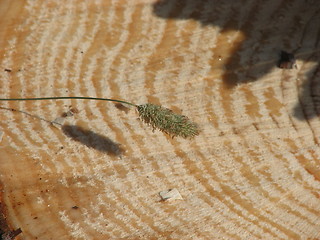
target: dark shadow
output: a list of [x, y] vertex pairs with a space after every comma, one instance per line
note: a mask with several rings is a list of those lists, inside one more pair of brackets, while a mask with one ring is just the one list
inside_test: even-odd
[[[294, 116], [300, 120], [311, 119], [317, 116], [320, 116], [320, 66], [318, 63], [317, 68], [316, 68], [311, 71], [309, 71], [307, 75], [308, 81], [304, 83], [302, 87], [302, 91], [299, 96], [298, 102], [295, 107], [293, 111]], [[318, 56], [320, 60], [320, 52]]]
[[[192, 19], [199, 22], [204, 26], [212, 25], [220, 27], [222, 33], [232, 30], [241, 32], [244, 36], [243, 40], [233, 47], [233, 51], [232, 56], [227, 59], [225, 66], [226, 71], [223, 77], [223, 82], [228, 89], [240, 84], [255, 81], [278, 66], [282, 51], [293, 54], [297, 60], [309, 61], [320, 49], [320, 6], [317, 1], [297, 0], [284, 0], [280, 1], [270, 0], [259, 0], [255, 1], [243, 0], [173, 0], [160, 0], [153, 5], [154, 14], [161, 18], [181, 20]], [[290, 71], [288, 68], [282, 71]]]
[[119, 144], [114, 142], [110, 139], [102, 135], [97, 134], [92, 131], [83, 129], [82, 127], [71, 125], [64, 125], [58, 122], [48, 120], [33, 114], [23, 111], [11, 108], [3, 107], [0, 106], [0, 109], [21, 113], [25, 115], [48, 123], [53, 126], [55, 126], [60, 129], [61, 128], [64, 134], [72, 139], [81, 143], [89, 147], [97, 150], [103, 152], [116, 156], [120, 156], [124, 153], [124, 149]]
[[74, 140], [83, 144], [90, 148], [93, 148], [99, 151], [107, 153], [114, 156], [121, 156], [121, 155], [124, 151], [124, 149], [119, 144], [104, 136], [96, 133], [90, 130], [83, 129], [82, 127], [71, 125], [63, 125], [62, 128], [63, 133]]

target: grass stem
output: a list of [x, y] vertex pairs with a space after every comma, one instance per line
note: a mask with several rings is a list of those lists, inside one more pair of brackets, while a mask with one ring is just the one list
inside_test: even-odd
[[91, 100], [95, 100], [110, 101], [115, 102], [122, 103], [137, 107], [138, 105], [125, 101], [121, 100], [105, 98], [86, 97], [78, 97], [74, 96], [76, 97], [49, 97], [31, 98], [0, 98], [0, 101], [26, 101], [43, 100], [59, 100], [74, 99]]
[[140, 119], [145, 123], [149, 125], [154, 129], [157, 129], [172, 136], [172, 137], [179, 136], [185, 138], [190, 138], [195, 136], [199, 134], [199, 129], [197, 124], [190, 121], [186, 116], [175, 113], [169, 109], [165, 108], [161, 106], [147, 103], [148, 104], [137, 105], [126, 101], [114, 99], [105, 98], [85, 97], [41, 97], [37, 98], [0, 98], [0, 101], [24, 101], [47, 100], [64, 100], [69, 99], [92, 100], [96, 100], [116, 102], [133, 106], [137, 108], [139, 115]]

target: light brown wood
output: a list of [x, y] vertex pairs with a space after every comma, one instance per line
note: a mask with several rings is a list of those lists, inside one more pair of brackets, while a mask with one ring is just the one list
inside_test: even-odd
[[[16, 238], [25, 240], [42, 239], [306, 239], [320, 239], [320, 195], [319, 101], [320, 9], [317, 1], [287, 0], [200, 1], [110, 0], [67, 1], [1, 0], [0, 5], [0, 98], [64, 96], [83, 96], [117, 98], [140, 104], [150, 102], [170, 108], [187, 116], [199, 124], [202, 133], [193, 139], [171, 138], [161, 132], [152, 130], [137, 119], [137, 112], [111, 103], [79, 100], [23, 102], [1, 102], [0, 117], [0, 131], [4, 132], [0, 146], [0, 178], [2, 186], [1, 202], [7, 222], [12, 229], [20, 228], [23, 232]], [[277, 67], [281, 50], [296, 53], [296, 69], [282, 69]], [[162, 201], [159, 192], [176, 188], [183, 199]], [[55, 120], [64, 125], [50, 124]]]

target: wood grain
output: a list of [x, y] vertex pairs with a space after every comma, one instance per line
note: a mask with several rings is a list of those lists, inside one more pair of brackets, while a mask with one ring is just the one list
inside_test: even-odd
[[[158, 131], [154, 131], [137, 119], [137, 112], [112, 103], [80, 100], [21, 102], [1, 102], [0, 129], [4, 134], [0, 146], [0, 178], [2, 186], [1, 202], [7, 222], [11, 229], [21, 228], [22, 232], [16, 239], [283, 239], [320, 239], [320, 155], [319, 140], [320, 132], [319, 111], [320, 8], [315, 0], [244, 0], [240, 1], [222, 0], [163, 0], [104, 0], [87, 1], [71, 0], [63, 1], [1, 0], [0, 5], [0, 98], [66, 96], [83, 96], [117, 98], [140, 104], [149, 102], [162, 105], [187, 116], [199, 124], [202, 133], [193, 139], [172, 138]], [[296, 69], [282, 69], [277, 66], [281, 50], [294, 53], [296, 57]], [[158, 193], [174, 188], [179, 191], [184, 200], [162, 201]], [[64, 125], [51, 124], [55, 120]]]

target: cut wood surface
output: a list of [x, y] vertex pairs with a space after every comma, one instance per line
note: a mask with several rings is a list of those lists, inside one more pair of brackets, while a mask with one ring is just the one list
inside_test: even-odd
[[[317, 0], [161, 0], [68, 0], [62, 1], [0, 0], [0, 98], [80, 96], [122, 99], [137, 104], [151, 103], [160, 105], [187, 116], [199, 125], [201, 133], [192, 139], [173, 138], [144, 124], [139, 120], [136, 108], [102, 101], [75, 100], [0, 102], [0, 130], [3, 134], [0, 144], [1, 218], [2, 232], [21, 228], [22, 232], [15, 238], [20, 240], [111, 239], [320, 239], [320, 67], [320, 6]], [[296, 61], [292, 69], [278, 68], [281, 50], [295, 55]]]

